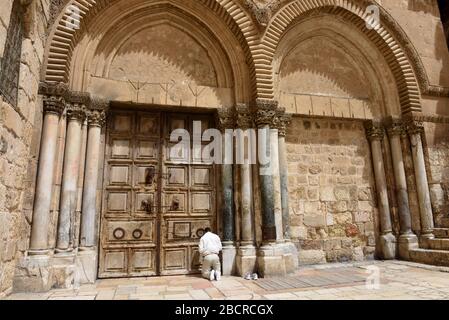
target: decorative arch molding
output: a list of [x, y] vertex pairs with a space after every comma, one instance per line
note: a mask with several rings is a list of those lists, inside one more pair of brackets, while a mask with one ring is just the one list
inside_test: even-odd
[[[42, 80], [49, 82], [61, 82], [66, 83], [69, 81], [71, 61], [74, 49], [75, 49], [84, 32], [88, 29], [89, 22], [104, 9], [109, 6], [121, 0], [53, 0], [53, 10], [54, 21], [50, 29], [48, 40], [46, 55], [46, 59], [42, 73]], [[240, 44], [245, 56], [250, 73], [252, 96], [256, 99], [256, 70], [253, 59], [254, 54], [259, 44], [259, 36], [257, 27], [253, 23], [251, 15], [242, 7], [238, 0], [199, 0], [199, 2], [216, 14], [218, 18], [222, 21], [234, 35]], [[70, 28], [70, 21], [77, 23], [77, 28]], [[168, 3], [171, 1], [165, 0], [158, 1], [158, 3]], [[75, 6], [80, 10], [73, 11], [69, 9]], [[56, 13], [58, 9], [60, 13]]]
[[323, 13], [327, 13], [340, 17], [360, 30], [371, 40], [382, 53], [389, 65], [395, 77], [403, 113], [416, 112], [421, 112], [420, 94], [439, 95], [449, 95], [449, 88], [443, 88], [429, 85], [429, 81], [422, 62], [418, 54], [405, 33], [393, 18], [379, 5], [381, 16], [381, 26], [375, 30], [366, 28], [366, 20], [367, 16], [366, 7], [370, 5], [377, 5], [376, 1], [368, 0], [357, 1], [351, 0], [293, 0], [275, 13], [261, 41], [260, 53], [255, 59], [258, 84], [258, 92], [264, 99], [273, 99], [274, 95], [272, 77], [270, 77], [272, 61], [279, 43], [284, 35], [297, 20], [303, 17]]
[[[279, 42], [292, 23], [303, 17], [323, 12], [339, 16], [362, 30], [371, 41], [380, 49], [394, 74], [396, 79], [402, 107], [404, 113], [421, 111], [420, 95], [449, 97], [449, 88], [431, 84], [421, 58], [405, 32], [389, 13], [379, 5], [382, 23], [378, 30], [369, 30], [365, 27], [366, 7], [370, 5], [378, 5], [375, 0], [292, 0], [283, 2], [273, 1], [280, 4], [263, 9], [271, 11], [263, 14], [271, 17], [262, 36], [256, 17], [261, 8], [248, 6], [247, 1], [237, 0], [196, 0], [215, 13], [229, 28], [241, 44], [250, 72], [252, 94], [255, 98], [274, 100], [272, 60]], [[49, 20], [49, 33], [46, 58], [41, 78], [49, 82], [68, 82], [70, 67], [73, 51], [90, 20], [94, 18], [100, 11], [119, 0], [51, 0], [52, 7]], [[66, 23], [72, 19], [79, 23], [79, 29], [68, 28]], [[75, 5], [80, 9], [79, 14], [67, 12], [70, 5]]]
[[[310, 93], [306, 89], [300, 90], [301, 85], [296, 84], [290, 90], [282, 91], [281, 86], [282, 78], [299, 70], [287, 71], [283, 68], [287, 60], [295, 57], [295, 51], [302, 50], [302, 54], [296, 55], [297, 59], [302, 62], [303, 71], [312, 72], [337, 84], [341, 83], [336, 79], [341, 75], [317, 71], [315, 65], [303, 63], [305, 56], [310, 49], [319, 48], [316, 52], [324, 50], [321, 46], [330, 48], [346, 57], [346, 61], [351, 64], [352, 72], [357, 72], [359, 77], [355, 74], [351, 78], [351, 82], [355, 79], [366, 85], [363, 89], [359, 86], [359, 92], [355, 94], [349, 92], [338, 94], [334, 97], [345, 97], [349, 99], [363, 100], [367, 102], [366, 107], [370, 109], [368, 115], [380, 119], [386, 116], [400, 116], [401, 112], [400, 104], [395, 86], [388, 85], [396, 81], [381, 53], [376, 50], [376, 46], [367, 39], [357, 30], [349, 32], [354, 28], [339, 19], [331, 19], [326, 15], [318, 17], [311, 17], [303, 19], [293, 26], [292, 32], [288, 32], [280, 42], [273, 60], [275, 99], [284, 102], [281, 97], [289, 94], [294, 95], [309, 94], [314, 95], [313, 88]], [[355, 83], [347, 82], [347, 86], [339, 87], [345, 91], [353, 88]], [[322, 88], [314, 92], [319, 95], [326, 95], [326, 89]], [[316, 44], [311, 48], [309, 43], [313, 43], [317, 40], [322, 40], [322, 45]], [[303, 81], [296, 79], [283, 84], [302, 82]], [[288, 108], [287, 104], [282, 106]], [[303, 50], [308, 47], [307, 51]]]

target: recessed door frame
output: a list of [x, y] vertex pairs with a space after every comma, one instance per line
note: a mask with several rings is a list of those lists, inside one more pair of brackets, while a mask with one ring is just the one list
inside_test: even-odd
[[[132, 115], [132, 132], [128, 133], [133, 145], [129, 152], [137, 153], [135, 145], [138, 135], [136, 131], [139, 114], [158, 114], [160, 122], [157, 164], [154, 161], [149, 163], [155, 164], [157, 175], [156, 189], [154, 195], [158, 198], [153, 200], [157, 202], [157, 212], [154, 218], [154, 235], [155, 253], [156, 257], [152, 258], [154, 262], [154, 272], [134, 273], [129, 271], [129, 261], [127, 260], [127, 273], [108, 273], [103, 270], [104, 259], [102, 255], [107, 243], [104, 242], [106, 217], [108, 202], [108, 186], [109, 164], [111, 159], [109, 159], [112, 116], [108, 123], [106, 130], [104, 168], [103, 176], [104, 176], [99, 234], [99, 278], [141, 277], [167, 275], [187, 274], [200, 272], [191, 266], [187, 268], [188, 272], [180, 272], [167, 270], [163, 265], [164, 258], [162, 258], [165, 232], [167, 232], [167, 226], [169, 219], [164, 216], [164, 202], [163, 197], [168, 193], [164, 188], [164, 181], [169, 166], [166, 159], [167, 142], [166, 135], [170, 129], [167, 128], [168, 122], [167, 117], [174, 114], [179, 115], [181, 111], [182, 115], [186, 117], [189, 129], [191, 129], [191, 117], [200, 117], [208, 118], [211, 126], [214, 126], [214, 119], [210, 110], [205, 110], [182, 108], [182, 112], [179, 108], [138, 107], [132, 108], [118, 106], [111, 109], [111, 115], [123, 113]], [[213, 165], [210, 170], [212, 175], [213, 183], [213, 188], [211, 192], [212, 213], [212, 226], [215, 229], [219, 223], [218, 206], [219, 199], [218, 194], [220, 189], [219, 182], [219, 171], [217, 165]], [[130, 178], [131, 192], [131, 201], [136, 201], [134, 194], [135, 183], [134, 182], [135, 177], [131, 176]], [[187, 165], [189, 184], [195, 163], [191, 163]], [[193, 248], [188, 248], [189, 251], [186, 263], [192, 263], [193, 255]], [[132, 175], [135, 175], [136, 166], [134, 161], [129, 165], [133, 171]], [[192, 210], [191, 198], [189, 198], [186, 205], [191, 207], [185, 211]], [[133, 215], [132, 206], [128, 208], [129, 216]], [[127, 259], [131, 257], [131, 246], [128, 250], [128, 255]], [[135, 159], [134, 153], [131, 159]]]

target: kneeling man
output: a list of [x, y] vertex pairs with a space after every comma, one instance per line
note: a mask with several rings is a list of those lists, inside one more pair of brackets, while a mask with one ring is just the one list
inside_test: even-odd
[[206, 228], [204, 236], [200, 240], [199, 251], [203, 258], [202, 273], [203, 277], [212, 281], [214, 280], [219, 281], [221, 278], [221, 266], [220, 259], [218, 254], [222, 251], [222, 244], [220, 239], [218, 235], [212, 233], [210, 228]]

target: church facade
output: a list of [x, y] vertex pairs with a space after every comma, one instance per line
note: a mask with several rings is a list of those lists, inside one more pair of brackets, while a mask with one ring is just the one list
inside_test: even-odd
[[[242, 276], [253, 271], [264, 277], [285, 276], [306, 265], [379, 259], [397, 259], [449, 267], [449, 54], [445, 26], [446, 9], [436, 1], [304, 0], [7, 0], [0, 13], [0, 297], [13, 292], [41, 292], [56, 288], [71, 288], [100, 279], [195, 274], [201, 269], [197, 242], [209, 226], [223, 238], [223, 274]], [[226, 150], [217, 162], [203, 160], [212, 141]], [[188, 132], [186, 148], [176, 149], [173, 132]], [[261, 161], [260, 153], [268, 157], [268, 162]]]

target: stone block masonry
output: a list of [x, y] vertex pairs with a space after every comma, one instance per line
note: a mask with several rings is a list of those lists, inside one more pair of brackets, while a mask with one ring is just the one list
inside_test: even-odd
[[347, 121], [295, 118], [287, 134], [289, 174], [290, 209], [293, 241], [298, 245], [300, 264], [309, 264], [331, 262], [356, 261], [373, 258], [376, 243], [375, 236], [376, 225], [374, 216], [378, 214], [375, 201], [376, 197], [373, 177], [369, 144], [362, 123]]
[[[46, 16], [43, 10], [48, 10], [46, 1], [35, 1], [23, 10], [35, 18], [26, 22], [28, 27], [22, 42], [22, 52], [20, 64], [18, 99], [17, 106], [11, 106], [0, 96], [0, 297], [9, 294], [13, 289], [13, 279], [17, 262], [24, 254], [28, 247], [32, 212], [37, 156], [39, 149], [42, 109], [38, 94], [39, 73], [41, 68], [45, 43], [45, 36]], [[7, 30], [9, 25], [13, 0], [4, 0], [0, 7], [0, 57], [2, 57], [6, 41]]]
[[425, 126], [426, 130], [429, 176], [429, 184], [431, 193], [432, 203], [436, 227], [443, 228], [449, 228], [449, 144], [448, 140], [449, 134], [449, 124], [445, 123], [426, 123]]

